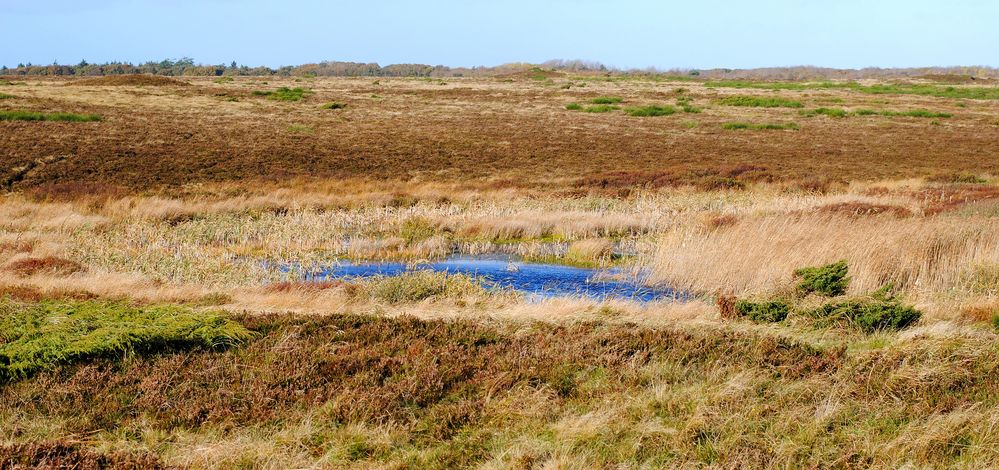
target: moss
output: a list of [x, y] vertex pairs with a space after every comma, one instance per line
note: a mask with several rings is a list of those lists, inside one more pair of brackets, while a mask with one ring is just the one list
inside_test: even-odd
[[0, 304], [0, 383], [27, 377], [39, 371], [98, 357], [119, 357], [144, 352], [183, 347], [223, 348], [249, 339], [252, 333], [219, 313], [199, 313], [187, 308], [171, 305], [143, 307], [134, 307], [119, 303], [88, 301], [84, 302], [48, 301], [32, 304], [3, 300]]
[[805, 294], [814, 293], [826, 296], [836, 296], [844, 294], [850, 282], [848, 275], [848, 266], [846, 260], [842, 260], [835, 263], [819, 267], [807, 267], [796, 270], [794, 275], [802, 279], [797, 286], [799, 291]]
[[740, 300], [735, 303], [735, 310], [740, 316], [747, 317], [751, 320], [758, 323], [773, 323], [783, 321], [787, 316], [791, 309], [790, 305], [785, 301], [778, 299], [758, 301]]

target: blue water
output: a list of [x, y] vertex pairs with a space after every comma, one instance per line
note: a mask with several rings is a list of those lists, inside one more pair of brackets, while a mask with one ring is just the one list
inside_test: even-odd
[[344, 279], [399, 275], [406, 272], [421, 270], [469, 275], [482, 279], [487, 287], [511, 288], [537, 298], [568, 296], [584, 297], [599, 300], [612, 299], [625, 299], [646, 302], [660, 300], [682, 300], [687, 298], [687, 294], [664, 287], [649, 287], [640, 279], [615, 269], [590, 269], [548, 264], [538, 264], [515, 262], [505, 259], [456, 257], [440, 261], [414, 265], [396, 262], [341, 263], [310, 273], [308, 277], [314, 279]]

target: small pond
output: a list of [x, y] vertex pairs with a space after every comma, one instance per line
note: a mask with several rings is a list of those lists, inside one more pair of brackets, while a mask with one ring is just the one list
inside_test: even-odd
[[506, 258], [472, 257], [453, 257], [444, 260], [413, 265], [399, 262], [378, 262], [340, 263], [311, 272], [308, 277], [312, 279], [344, 279], [399, 275], [406, 272], [421, 270], [469, 275], [483, 279], [488, 286], [514, 289], [525, 293], [534, 299], [562, 296], [584, 297], [597, 300], [614, 299], [624, 299], [645, 302], [661, 300], [685, 300], [689, 295], [664, 287], [647, 286], [640, 277], [627, 271], [616, 269], [592, 269], [550, 264], [537, 264], [521, 262]]

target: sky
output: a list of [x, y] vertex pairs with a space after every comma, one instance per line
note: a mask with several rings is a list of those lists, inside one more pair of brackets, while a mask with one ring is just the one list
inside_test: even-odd
[[843, 68], [972, 65], [999, 66], [999, 0], [693, 0], [671, 1], [635, 0], [600, 1], [592, 0], [372, 0], [350, 1], [291, 0], [0, 0], [0, 64], [7, 65], [118, 61], [139, 62], [190, 57], [199, 63], [279, 66], [319, 62], [325, 60], [467, 66], [525, 62], [537, 63], [552, 59], [583, 59], [621, 68], [745, 68], [808, 65]]

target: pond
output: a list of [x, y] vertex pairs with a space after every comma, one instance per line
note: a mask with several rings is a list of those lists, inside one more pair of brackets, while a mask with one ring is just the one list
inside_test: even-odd
[[614, 299], [624, 299], [645, 302], [664, 300], [686, 300], [688, 294], [664, 287], [647, 286], [641, 277], [620, 269], [593, 269], [551, 264], [537, 264], [521, 262], [508, 258], [468, 257], [453, 257], [444, 260], [413, 265], [399, 262], [376, 262], [340, 263], [311, 272], [308, 277], [312, 279], [341, 279], [364, 278], [379, 276], [394, 276], [409, 272], [420, 270], [469, 275], [482, 279], [486, 285], [513, 289], [526, 293], [534, 300], [562, 296], [589, 298], [597, 300]]

